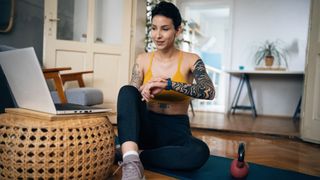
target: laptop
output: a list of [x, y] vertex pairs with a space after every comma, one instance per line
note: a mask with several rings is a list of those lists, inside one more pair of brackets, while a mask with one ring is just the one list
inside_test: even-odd
[[16, 104], [10, 88], [4, 73], [2, 69], [1, 64], [0, 67], [0, 101], [0, 113], [4, 113], [5, 112], [5, 108], [12, 108], [16, 107]]
[[0, 52], [0, 63], [9, 85], [18, 107], [46, 113], [55, 114], [95, 113], [102, 112], [106, 112], [112, 110], [103, 108], [86, 106], [74, 104], [54, 104], [53, 100], [46, 82], [41, 68], [34, 50], [31, 46], [30, 48], [19, 49], [2, 52]]

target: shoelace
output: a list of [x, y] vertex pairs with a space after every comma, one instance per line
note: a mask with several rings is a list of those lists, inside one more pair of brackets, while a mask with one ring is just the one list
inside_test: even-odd
[[135, 161], [124, 162], [120, 162], [120, 160], [118, 163], [119, 167], [114, 171], [113, 176], [117, 173], [120, 168], [128, 164], [131, 164], [137, 169], [139, 177], [142, 177], [142, 175], [140, 171], [140, 169], [136, 163], [137, 162], [138, 163], [141, 161], [137, 160], [133, 160]]

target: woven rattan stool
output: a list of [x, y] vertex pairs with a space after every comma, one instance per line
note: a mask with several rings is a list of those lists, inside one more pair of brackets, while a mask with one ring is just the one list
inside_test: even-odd
[[0, 115], [0, 179], [82, 179], [94, 179], [98, 180], [105, 179], [109, 176], [114, 157], [114, 133], [112, 125], [107, 117], [108, 113], [104, 113], [81, 115], [52, 115], [20, 109], [7, 109], [5, 114]]

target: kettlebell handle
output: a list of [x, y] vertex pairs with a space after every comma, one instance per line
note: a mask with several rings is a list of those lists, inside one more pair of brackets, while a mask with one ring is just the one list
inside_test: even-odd
[[238, 161], [240, 162], [244, 162], [245, 152], [245, 147], [244, 143], [240, 143], [238, 150]]

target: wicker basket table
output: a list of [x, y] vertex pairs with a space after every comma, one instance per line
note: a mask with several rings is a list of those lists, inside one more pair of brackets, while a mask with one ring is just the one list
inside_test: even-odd
[[109, 113], [103, 113], [80, 115], [53, 115], [42, 113], [21, 109], [7, 109], [5, 114], [0, 115], [0, 179], [82, 179], [105, 179], [109, 176], [114, 157], [114, 133], [112, 125], [107, 117]]

